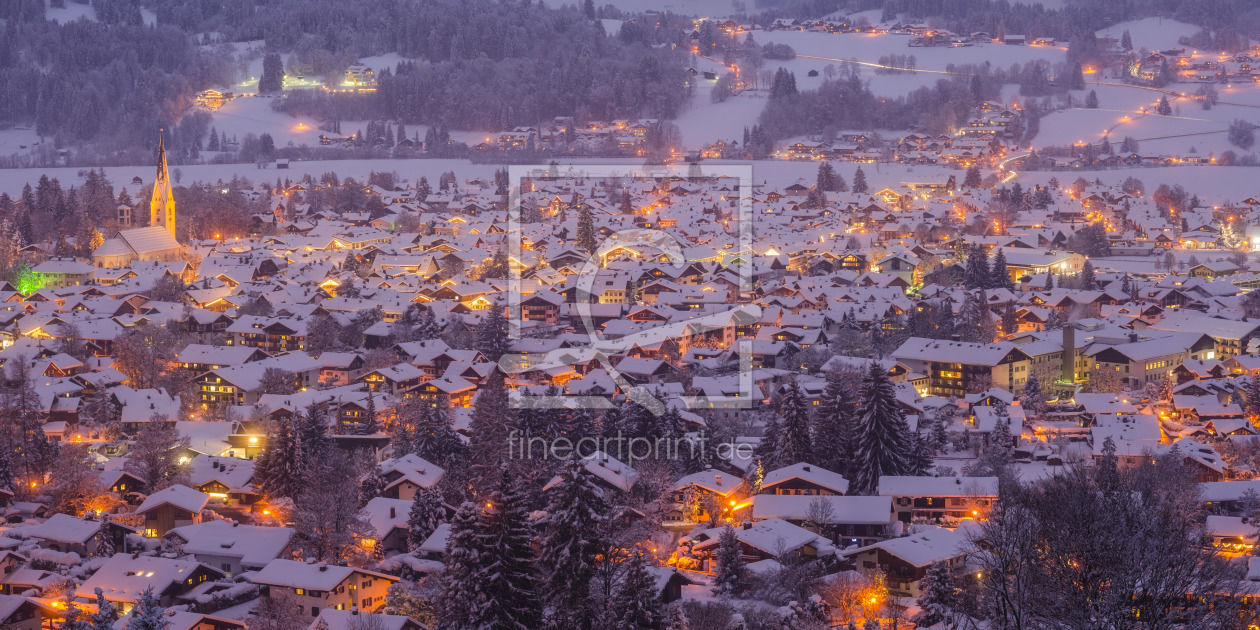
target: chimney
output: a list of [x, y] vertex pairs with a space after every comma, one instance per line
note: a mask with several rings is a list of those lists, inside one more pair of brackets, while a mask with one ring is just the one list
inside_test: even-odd
[[1068, 324], [1062, 328], [1062, 344], [1063, 348], [1061, 372], [1061, 379], [1068, 383], [1075, 383], [1075, 371], [1074, 367], [1075, 357], [1075, 326]]
[[326, 572], [327, 568], [327, 564], [320, 564], [319, 569], [320, 572]]
[[722, 482], [722, 478], [721, 474], [717, 474], [716, 476], [715, 474], [715, 483], [720, 486]]
[[802, 467], [802, 470], [805, 472], [811, 472], [811, 469], [809, 465], [806, 465]]
[[391, 506], [389, 511], [389, 515], [390, 519], [394, 519], [396, 516], [396, 508]]
[[1138, 334], [1135, 332], [1129, 332], [1128, 336], [1130, 343], [1136, 343], [1138, 340]]

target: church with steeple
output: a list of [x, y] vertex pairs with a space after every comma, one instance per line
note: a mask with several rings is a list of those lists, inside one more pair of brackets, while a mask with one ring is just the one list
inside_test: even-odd
[[150, 203], [150, 226], [120, 230], [115, 236], [107, 240], [93, 252], [93, 263], [98, 267], [125, 267], [136, 261], [176, 261], [180, 259], [182, 249], [175, 237], [176, 231], [175, 203], [166, 160], [164, 141], [160, 136], [157, 172]]
[[163, 226], [175, 239], [176, 233], [175, 203], [167, 165], [164, 143], [164, 138], [160, 136], [159, 143], [157, 173], [155, 178], [150, 206], [150, 226]]

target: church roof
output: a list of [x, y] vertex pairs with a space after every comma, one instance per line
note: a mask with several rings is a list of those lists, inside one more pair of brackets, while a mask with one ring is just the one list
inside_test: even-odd
[[115, 237], [107, 240], [93, 252], [93, 256], [119, 256], [131, 254], [131, 249], [121, 238]]
[[179, 244], [166, 228], [160, 225], [123, 230], [118, 233], [118, 238], [122, 239], [137, 255], [173, 249], [179, 249]]

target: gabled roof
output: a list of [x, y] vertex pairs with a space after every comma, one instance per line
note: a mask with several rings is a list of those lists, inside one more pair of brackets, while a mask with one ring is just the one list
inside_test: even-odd
[[199, 513], [207, 504], [209, 499], [208, 495], [183, 485], [175, 485], [149, 495], [141, 505], [135, 509], [135, 513], [140, 514], [156, 508], [166, 503], [193, 513]]

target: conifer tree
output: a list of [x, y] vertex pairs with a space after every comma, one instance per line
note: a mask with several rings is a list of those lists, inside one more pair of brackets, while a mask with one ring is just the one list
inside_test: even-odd
[[416, 493], [408, 517], [408, 527], [407, 538], [410, 550], [415, 551], [426, 541], [446, 518], [446, 513], [443, 503], [441, 490], [434, 486], [422, 490]]
[[1013, 302], [1008, 302], [1004, 308], [1001, 321], [1002, 327], [1002, 333], [1006, 335], [1014, 335], [1018, 330], [1018, 319]]
[[963, 187], [968, 188], [978, 188], [982, 185], [981, 173], [979, 167], [974, 165], [968, 167], [965, 173], [963, 184]]
[[1245, 415], [1253, 422], [1260, 420], [1260, 378], [1252, 376], [1244, 389], [1243, 403], [1242, 405]]
[[592, 214], [589, 206], [585, 204], [580, 207], [575, 237], [575, 244], [578, 248], [591, 254], [594, 254], [598, 246]]
[[917, 601], [920, 611], [912, 620], [917, 627], [933, 627], [947, 620], [959, 604], [951, 570], [946, 562], [934, 562], [929, 566], [921, 584], [921, 592]]
[[779, 427], [776, 460], [781, 465], [789, 465], [797, 463], [813, 463], [813, 451], [811, 441], [809, 416], [804, 397], [796, 380], [792, 380], [780, 405], [782, 419]]
[[813, 426], [813, 436], [816, 458], [821, 467], [848, 477], [850, 474], [848, 469], [853, 460], [855, 438], [854, 429], [855, 398], [848, 383], [836, 372], [827, 374], [827, 381], [814, 417]]
[[609, 505], [582, 460], [575, 457], [568, 460], [560, 471], [558, 482], [547, 491], [547, 516], [543, 519], [539, 550], [540, 563], [543, 575], [541, 590], [550, 606], [549, 628], [578, 629], [591, 627], [598, 616], [591, 599], [590, 586], [595, 580], [600, 556], [607, 546], [605, 536]]
[[970, 246], [968, 250], [964, 275], [964, 287], [971, 290], [988, 288], [992, 281], [992, 275], [989, 268], [988, 257], [984, 252], [983, 246], [977, 243]]
[[755, 450], [754, 457], [768, 470], [773, 470], [781, 467], [778, 457], [778, 451], [780, 427], [779, 421], [775, 416], [771, 415], [766, 418], [762, 437]]
[[873, 496], [878, 495], [878, 481], [880, 476], [903, 475], [908, 467], [909, 448], [908, 439], [909, 430], [898, 406], [894, 387], [885, 369], [873, 361], [863, 380], [857, 413], [858, 419], [858, 436], [854, 470], [850, 488], [850, 494]]
[[1166, 95], [1160, 97], [1161, 98], [1157, 106], [1156, 110], [1159, 115], [1166, 116], [1170, 115], [1172, 113], [1172, 109], [1167, 99]]
[[869, 187], [867, 183], [866, 176], [862, 168], [859, 166], [856, 170], [854, 175], [852, 187], [852, 192], [862, 194], [869, 192]]
[[497, 363], [503, 355], [507, 353], [509, 349], [508, 324], [503, 306], [496, 299], [486, 311], [477, 329], [477, 348], [489, 361]]
[[1035, 372], [1030, 373], [1026, 381], [1020, 401], [1020, 405], [1028, 419], [1037, 419], [1046, 412], [1047, 405], [1039, 378]]
[[1081, 280], [1081, 289], [1086, 290], [1093, 290], [1097, 289], [1097, 282], [1095, 278], [1095, 269], [1091, 261], [1087, 259], [1082, 267], [1080, 274]]
[[482, 510], [489, 509], [486, 505], [478, 506], [466, 501], [458, 509], [451, 523], [445, 556], [445, 570], [442, 575], [442, 584], [439, 613], [440, 627], [456, 630], [479, 628], [478, 609], [486, 598], [482, 579], [485, 568], [491, 559], [483, 556], [484, 550], [479, 548], [478, 523]]
[[418, 341], [429, 341], [441, 338], [441, 330], [436, 321], [432, 308], [420, 308], [419, 319], [414, 332], [415, 339]]
[[152, 586], [150, 586], [144, 590], [136, 604], [130, 612], [131, 617], [125, 630], [166, 630], [169, 624], [165, 617], [165, 609], [161, 606]]
[[112, 630], [114, 624], [117, 619], [117, 613], [116, 606], [105, 598], [101, 587], [96, 587], [94, 591], [97, 611], [90, 615], [91, 630]]
[[530, 522], [525, 493], [517, 482], [512, 481], [505, 472], [478, 519], [476, 547], [484, 561], [480, 577], [485, 598], [475, 612], [478, 623], [476, 627], [532, 630], [540, 626], [542, 614], [542, 607], [537, 591], [538, 577], [534, 569], [534, 551], [532, 547], [535, 534]]
[[507, 451], [508, 425], [514, 425], [503, 375], [495, 370], [478, 391], [474, 403], [474, 408], [470, 424], [472, 435], [469, 445], [473, 492], [480, 495], [490, 490], [504, 463], [510, 455]]
[[374, 395], [374, 390], [369, 389], [368, 394], [367, 407], [365, 411], [365, 418], [363, 423], [362, 434], [367, 435], [376, 435], [380, 430], [380, 426], [377, 420], [377, 412]]
[[746, 572], [746, 567], [743, 557], [742, 546], [733, 528], [728, 524], [724, 529], [720, 536], [716, 562], [716, 573], [714, 577], [715, 593], [726, 595], [736, 595], [742, 590]]
[[921, 433], [916, 432], [911, 435], [907, 474], [913, 476], [930, 476], [934, 461], [932, 455], [932, 447], [929, 439], [924, 437]]
[[648, 570], [648, 560], [642, 549], [636, 549], [629, 557], [624, 575], [612, 602], [611, 615], [616, 621], [615, 626], [620, 629], [629, 630], [661, 630], [666, 617], [655, 584], [656, 580]]
[[997, 252], [993, 259], [990, 274], [991, 278], [987, 288], [1004, 288], [1010, 290], [1014, 290], [1014, 283], [1010, 276], [1006, 258], [1003, 249], [997, 247]]

